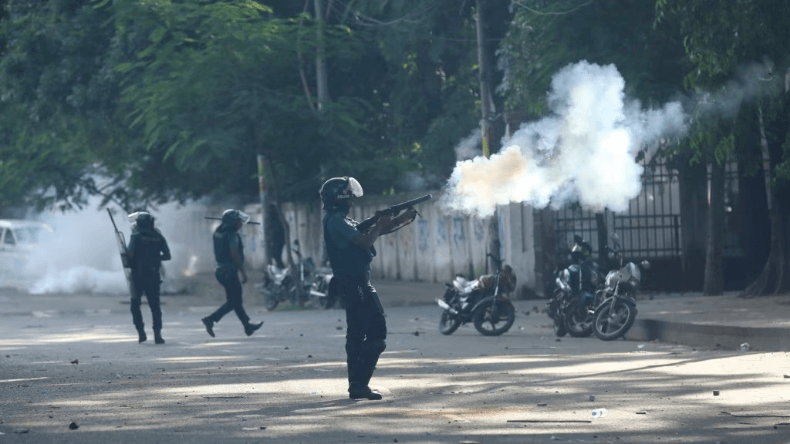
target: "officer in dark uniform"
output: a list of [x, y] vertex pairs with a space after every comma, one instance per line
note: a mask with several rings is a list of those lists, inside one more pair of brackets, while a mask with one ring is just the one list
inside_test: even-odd
[[370, 265], [375, 254], [373, 244], [380, 235], [389, 233], [398, 226], [412, 221], [416, 216], [416, 211], [409, 209], [395, 219], [384, 215], [364, 234], [356, 229], [358, 222], [347, 216], [353, 199], [364, 194], [361, 186], [353, 177], [338, 177], [330, 179], [323, 184], [320, 193], [326, 214], [323, 219], [324, 235], [328, 254], [334, 276], [345, 305], [347, 321], [346, 351], [350, 398], [378, 400], [382, 398], [381, 394], [370, 389], [368, 385], [380, 355], [386, 347], [386, 326], [383, 308], [375, 289], [370, 282]]
[[[242, 284], [247, 282], [247, 277], [244, 266], [244, 257], [242, 240], [238, 231], [245, 223], [249, 222], [249, 216], [240, 210], [228, 209], [222, 214], [222, 222], [213, 235], [213, 242], [215, 258], [217, 263], [215, 277], [224, 288], [226, 292], [226, 302], [208, 317], [201, 318], [209, 335], [214, 338], [213, 325], [221, 320], [224, 315], [234, 311], [244, 327], [245, 335], [250, 336], [262, 326], [263, 322], [253, 324], [243, 308], [242, 301]], [[242, 276], [239, 281], [239, 272]]]
[[147, 340], [141, 310], [141, 302], [142, 294], [145, 293], [147, 301], [152, 313], [155, 344], [164, 344], [165, 340], [161, 337], [162, 321], [162, 315], [160, 305], [160, 273], [161, 261], [171, 260], [171, 255], [166, 241], [162, 234], [154, 226], [154, 219], [152, 215], [146, 212], [135, 212], [128, 217], [132, 220], [132, 232], [128, 247], [128, 259], [132, 273], [135, 292], [131, 301], [131, 311], [134, 324], [138, 332], [140, 344]]

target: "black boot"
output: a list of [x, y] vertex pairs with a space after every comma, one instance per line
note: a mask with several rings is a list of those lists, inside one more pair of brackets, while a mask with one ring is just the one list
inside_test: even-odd
[[358, 399], [381, 400], [383, 396], [379, 393], [371, 389], [367, 385], [355, 384], [351, 384], [348, 390], [349, 392], [349, 397], [352, 399]]
[[244, 327], [246, 335], [250, 336], [256, 331], [263, 325], [263, 321], [259, 322], [261, 323], [255, 324], [249, 324], [249, 323]]
[[161, 333], [160, 331], [156, 331], [154, 332], [155, 336], [155, 343], [158, 344], [164, 344], [165, 342], [166, 341], [162, 338]]
[[145, 342], [147, 340], [147, 336], [144, 330], [144, 329], [141, 328], [137, 330], [138, 332], [138, 342], [141, 343]]
[[201, 320], [205, 326], [207, 332], [211, 337], [215, 337], [215, 335], [213, 331], [213, 327], [214, 321], [212, 320], [208, 317], [205, 317], [201, 319]]

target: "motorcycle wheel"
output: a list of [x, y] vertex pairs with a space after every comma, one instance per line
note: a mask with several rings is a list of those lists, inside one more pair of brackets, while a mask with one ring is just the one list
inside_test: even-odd
[[559, 337], [564, 337], [567, 333], [567, 328], [566, 330], [564, 319], [560, 318], [561, 319], [553, 319], [553, 328], [556, 336]]
[[625, 335], [634, 323], [636, 315], [636, 308], [622, 299], [618, 297], [613, 304], [610, 302], [606, 302], [599, 307], [596, 313], [593, 325], [595, 335], [600, 339], [606, 341], [617, 339]]
[[268, 282], [261, 290], [262, 295], [263, 293], [264, 299], [264, 308], [268, 311], [273, 311], [277, 306], [279, 302], [274, 287], [274, 283]]
[[[476, 329], [482, 334], [488, 336], [498, 336], [508, 331], [514, 323], [515, 317], [515, 308], [510, 302], [495, 301], [495, 307], [487, 303], [477, 309], [473, 315], [473, 322]], [[494, 312], [496, 312], [496, 318], [493, 317]]]
[[460, 320], [455, 318], [447, 311], [443, 311], [440, 320], [439, 326], [439, 330], [442, 334], [446, 335], [450, 335], [458, 329], [461, 324]]
[[573, 337], [588, 337], [592, 334], [594, 318], [594, 314], [589, 314], [587, 307], [581, 304], [578, 300], [575, 300], [569, 304], [564, 320], [564, 325], [568, 334]]

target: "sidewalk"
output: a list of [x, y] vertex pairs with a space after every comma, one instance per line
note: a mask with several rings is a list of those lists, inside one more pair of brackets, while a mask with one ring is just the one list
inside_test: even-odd
[[[770, 351], [790, 351], [790, 295], [740, 299], [735, 292], [716, 297], [706, 297], [698, 293], [661, 293], [638, 300], [637, 305], [638, 313], [635, 325], [625, 339], [637, 341], [658, 341], [712, 348], [737, 349], [747, 342], [751, 350]], [[66, 313], [82, 313], [87, 315], [129, 311], [128, 298], [121, 295], [64, 294], [60, 295], [31, 295], [5, 288], [0, 290], [0, 317], [12, 315], [32, 315], [38, 317], [48, 317]], [[445, 293], [444, 283], [411, 282], [374, 279], [373, 283], [386, 307], [430, 306]], [[162, 300], [165, 309], [175, 311], [192, 311], [196, 307], [217, 307], [225, 300], [220, 286], [212, 281], [212, 275], [190, 283], [187, 294], [163, 295]], [[262, 309], [262, 301], [250, 281], [244, 288], [245, 306], [252, 310]], [[547, 300], [523, 301], [527, 306], [543, 309]]]

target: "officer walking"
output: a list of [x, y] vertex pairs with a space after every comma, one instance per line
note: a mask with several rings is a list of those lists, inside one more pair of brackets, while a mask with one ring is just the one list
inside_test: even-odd
[[411, 222], [418, 214], [412, 208], [397, 217], [383, 216], [364, 234], [356, 229], [358, 222], [347, 216], [354, 198], [363, 196], [362, 186], [352, 177], [336, 177], [326, 181], [320, 189], [320, 194], [326, 214], [323, 219], [324, 236], [331, 266], [345, 305], [347, 324], [346, 344], [349, 398], [377, 400], [382, 398], [381, 394], [371, 389], [368, 385], [380, 355], [386, 347], [386, 326], [383, 308], [375, 289], [370, 282], [370, 265], [375, 254], [374, 243], [379, 236], [390, 232], [400, 225]]
[[161, 337], [162, 321], [162, 315], [160, 305], [160, 273], [161, 261], [171, 260], [171, 255], [166, 241], [162, 234], [154, 226], [154, 217], [147, 212], [137, 212], [128, 216], [132, 222], [132, 232], [128, 247], [128, 260], [130, 265], [135, 294], [132, 295], [131, 304], [131, 310], [133, 321], [139, 336], [138, 340], [141, 344], [147, 340], [141, 310], [141, 302], [142, 294], [145, 293], [147, 301], [152, 313], [155, 344], [164, 344], [165, 340]]
[[[246, 213], [233, 209], [229, 209], [223, 212], [221, 225], [213, 233], [213, 242], [215, 258], [217, 263], [215, 277], [224, 288], [226, 293], [226, 302], [208, 317], [201, 318], [206, 330], [211, 337], [215, 337], [213, 330], [213, 325], [221, 320], [224, 315], [234, 311], [244, 327], [245, 335], [250, 336], [262, 326], [263, 322], [253, 324], [243, 308], [242, 301], [242, 289], [241, 284], [246, 283], [248, 278], [244, 267], [244, 257], [242, 240], [238, 230], [251, 219]], [[239, 281], [239, 272], [242, 276]]]

